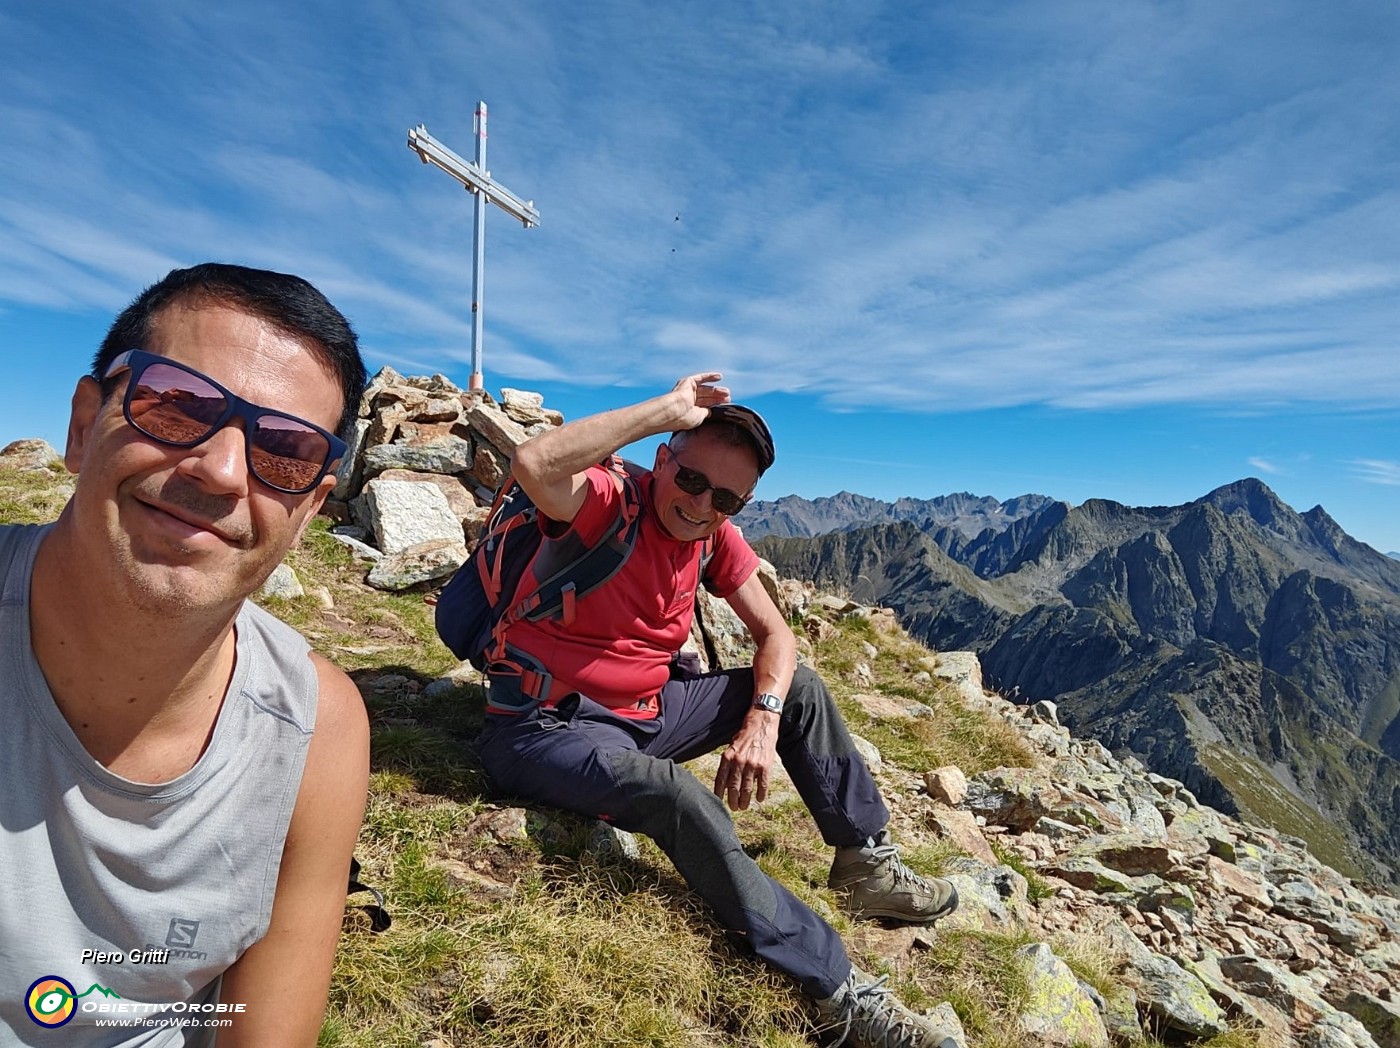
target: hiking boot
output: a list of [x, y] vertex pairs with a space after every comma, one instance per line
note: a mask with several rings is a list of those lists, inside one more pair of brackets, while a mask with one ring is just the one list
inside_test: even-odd
[[853, 966], [848, 978], [831, 997], [816, 1001], [820, 1032], [840, 1034], [829, 1048], [846, 1045], [850, 1048], [965, 1048], [957, 1036], [935, 1020], [913, 1012], [898, 1000], [886, 983], [886, 975], [875, 979]]
[[948, 880], [921, 876], [910, 869], [900, 859], [898, 847], [892, 842], [887, 828], [860, 847], [838, 848], [828, 879], [828, 887], [846, 893], [847, 907], [855, 916], [891, 918], [912, 923], [931, 923], [956, 911], [959, 901], [956, 890]]

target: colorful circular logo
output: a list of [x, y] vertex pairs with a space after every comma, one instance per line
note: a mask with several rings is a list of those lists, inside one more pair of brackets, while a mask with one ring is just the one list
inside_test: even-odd
[[26, 993], [25, 1004], [29, 1017], [39, 1025], [52, 1028], [64, 1025], [72, 1018], [76, 1008], [75, 998], [76, 992], [72, 984], [61, 977], [50, 975], [38, 978]]

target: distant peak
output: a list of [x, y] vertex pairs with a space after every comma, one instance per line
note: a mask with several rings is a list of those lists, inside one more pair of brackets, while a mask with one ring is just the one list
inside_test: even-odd
[[1114, 516], [1122, 514], [1130, 508], [1124, 504], [1107, 498], [1090, 498], [1081, 503], [1078, 509], [1081, 515], [1092, 517]]
[[1261, 480], [1255, 477], [1247, 477], [1219, 487], [1206, 495], [1204, 499], [1215, 500], [1224, 497], [1230, 497], [1249, 496], [1254, 497], [1263, 496], [1277, 500], [1275, 493]]
[[1243, 511], [1259, 524], [1271, 524], [1282, 516], [1293, 515], [1291, 511], [1266, 484], [1257, 478], [1247, 477], [1216, 489], [1197, 501], [1212, 504], [1227, 515]]
[[1329, 530], [1342, 531], [1340, 525], [1330, 516], [1322, 505], [1318, 504], [1301, 515], [1310, 525], [1325, 527]]

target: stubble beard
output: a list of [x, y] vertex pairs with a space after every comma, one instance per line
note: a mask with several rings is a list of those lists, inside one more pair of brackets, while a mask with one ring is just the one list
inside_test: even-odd
[[[162, 478], [151, 477], [134, 484], [124, 494], [133, 502], [182, 510], [198, 521], [207, 521], [225, 537], [227, 547], [216, 564], [209, 564], [209, 548], [167, 539], [142, 551], [139, 538], [118, 524], [121, 537], [114, 550], [121, 573], [128, 581], [130, 597], [138, 609], [169, 616], [202, 612], [225, 605], [241, 603], [246, 594], [231, 591], [259, 538], [252, 522], [236, 513], [238, 499], [227, 496], [214, 496], [172, 476]], [[250, 593], [265, 579], [251, 580]], [[270, 575], [275, 563], [263, 575]]]

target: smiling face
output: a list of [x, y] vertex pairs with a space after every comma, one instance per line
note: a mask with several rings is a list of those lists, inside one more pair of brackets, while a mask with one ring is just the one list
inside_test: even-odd
[[751, 448], [731, 445], [717, 439], [701, 429], [672, 440], [672, 446], [662, 445], [657, 450], [653, 476], [652, 498], [658, 521], [672, 537], [682, 541], [698, 541], [714, 533], [727, 518], [713, 508], [711, 490], [694, 495], [683, 492], [675, 483], [678, 464], [703, 473], [713, 485], [746, 496], [752, 493], [759, 476], [757, 459]]
[[[108, 566], [135, 605], [152, 609], [181, 610], [233, 606], [258, 588], [294, 544], [335, 483], [329, 473], [310, 494], [289, 495], [273, 490], [248, 473], [243, 423], [235, 421], [195, 448], [172, 448], [145, 437], [126, 423], [121, 410], [125, 381], [119, 374], [116, 387], [104, 401], [96, 381], [84, 377], [74, 395], [65, 462], [80, 478], [65, 515], [88, 563], [98, 571]], [[294, 414], [332, 430], [342, 408], [338, 380], [304, 341], [288, 335], [253, 314], [213, 303], [168, 306], [153, 319], [147, 350], [194, 367], [250, 402]]]

